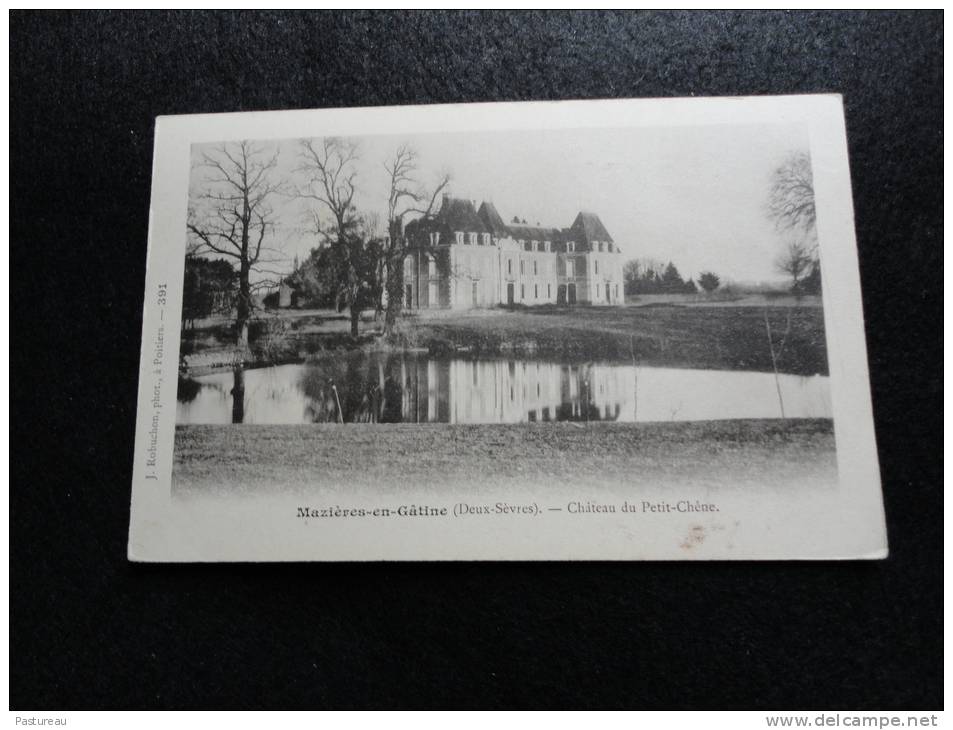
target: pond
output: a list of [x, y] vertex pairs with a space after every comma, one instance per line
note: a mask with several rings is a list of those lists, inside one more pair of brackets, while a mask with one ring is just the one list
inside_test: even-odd
[[828, 377], [787, 375], [757, 372], [644, 367], [621, 363], [570, 363], [521, 358], [470, 359], [460, 358], [435, 358], [428, 355], [351, 353], [314, 362], [219, 372], [180, 382], [177, 407], [177, 424], [257, 423], [262, 424], [343, 423], [447, 423], [474, 424], [564, 421], [602, 421], [635, 422], [763, 418], [828, 418], [832, 416]]

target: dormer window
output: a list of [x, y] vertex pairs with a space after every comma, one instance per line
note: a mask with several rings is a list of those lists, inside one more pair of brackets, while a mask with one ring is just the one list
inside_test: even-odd
[[538, 249], [538, 242], [534, 240], [532, 242], [532, 251], [537, 253]]
[[478, 233], [472, 232], [468, 234], [469, 244], [472, 245], [477, 245], [477, 234]]
[[610, 241], [607, 245], [607, 248], [608, 252], [613, 252], [613, 245]]
[[463, 232], [458, 231], [454, 233], [456, 237], [456, 243], [461, 246], [464, 242], [464, 236]]
[[545, 241], [544, 244], [544, 249], [547, 253], [551, 251], [551, 242], [549, 241]]
[[483, 240], [483, 244], [484, 246], [488, 246], [491, 244], [490, 235], [489, 233], [483, 233], [482, 236]]
[[571, 252], [569, 253], [575, 252], [575, 242], [570, 241], [566, 244], [567, 248], [567, 252]]
[[597, 242], [597, 248], [598, 252], [603, 252], [603, 243], [601, 242]]

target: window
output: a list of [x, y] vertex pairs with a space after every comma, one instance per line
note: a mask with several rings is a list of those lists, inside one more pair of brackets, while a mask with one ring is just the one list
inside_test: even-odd
[[538, 275], [538, 262], [534, 260], [533, 265], [533, 273], [534, 275]]
[[551, 284], [547, 284], [547, 299], [551, 299]]
[[598, 252], [603, 252], [603, 244], [602, 242], [598, 242], [597, 244], [597, 248]]
[[463, 232], [455, 232], [456, 240], [456, 244], [461, 245], [464, 243]]
[[488, 246], [491, 244], [490, 235], [489, 233], [486, 233], [482, 234], [483, 241], [483, 245]]
[[544, 248], [545, 252], [550, 252], [551, 250], [551, 242], [547, 241], [544, 244]]
[[434, 258], [428, 258], [428, 275], [431, 277], [435, 277], [437, 274], [436, 266], [436, 262]]
[[610, 241], [607, 245], [607, 248], [608, 252], [612, 252], [613, 250], [613, 245]]
[[525, 272], [524, 270], [525, 268], [525, 262], [522, 260], [520, 260], [520, 273], [522, 276]]
[[512, 259], [508, 259], [507, 262], [507, 273], [511, 275], [512, 275]]
[[597, 259], [594, 263], [594, 272], [597, 276], [599, 272], [599, 263]]
[[574, 262], [570, 260], [566, 260], [566, 277], [574, 277]]
[[534, 240], [533, 239], [531, 250], [535, 253], [538, 249], [538, 242]]
[[575, 252], [575, 243], [571, 241], [567, 243], [567, 252]]
[[521, 284], [520, 295], [521, 300], [525, 300], [525, 284]]
[[538, 289], [538, 285], [534, 285], [534, 299], [538, 299], [539, 298]]
[[615, 290], [615, 296], [617, 300], [619, 296], [619, 288], [618, 284], [615, 284], [614, 288]]
[[477, 245], [477, 233], [472, 232], [468, 234], [469, 242], [470, 245]]
[[413, 274], [413, 257], [407, 256], [404, 260], [403, 265], [404, 277], [410, 278]]

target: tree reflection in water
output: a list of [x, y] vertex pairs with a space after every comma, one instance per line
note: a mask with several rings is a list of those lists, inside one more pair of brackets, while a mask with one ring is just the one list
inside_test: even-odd
[[242, 364], [237, 364], [233, 370], [233, 387], [231, 391], [232, 399], [232, 424], [240, 424], [244, 422], [245, 406], [245, 385], [244, 368]]
[[306, 399], [305, 410], [306, 418], [312, 422], [375, 423], [398, 423], [402, 421], [401, 398], [403, 391], [400, 374], [404, 357], [397, 355], [368, 356], [362, 353], [350, 353], [340, 357], [329, 358], [310, 364], [301, 371], [298, 386]]
[[[433, 358], [424, 353], [334, 353], [306, 363], [245, 370], [240, 367], [199, 376], [178, 383], [177, 423], [503, 423], [569, 421], [658, 421], [780, 417], [776, 396], [777, 383], [772, 373], [733, 371], [699, 371], [664, 368], [638, 368], [625, 364], [599, 363], [570, 363], [514, 358], [477, 359], [461, 358]], [[787, 417], [830, 418], [831, 407], [827, 378], [785, 375], [781, 379]]]
[[496, 422], [528, 420], [614, 420], [619, 414], [618, 402], [602, 410], [589, 397], [588, 385], [581, 384], [589, 372], [588, 365], [577, 366], [531, 363], [529, 367], [518, 361], [444, 361], [414, 354], [379, 354], [349, 353], [308, 363], [301, 370], [297, 385], [305, 400], [305, 420], [310, 422], [375, 423]]

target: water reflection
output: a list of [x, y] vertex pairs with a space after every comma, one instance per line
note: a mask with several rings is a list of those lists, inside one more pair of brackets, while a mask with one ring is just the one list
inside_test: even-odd
[[777, 379], [769, 373], [637, 367], [624, 364], [592, 363], [572, 364], [526, 359], [435, 359], [425, 356], [351, 354], [319, 362], [216, 373], [195, 378], [198, 387], [180, 388], [177, 423], [241, 423], [286, 424], [330, 422], [351, 423], [507, 423], [561, 421], [685, 421], [718, 419], [831, 417], [828, 377], [783, 375]]

